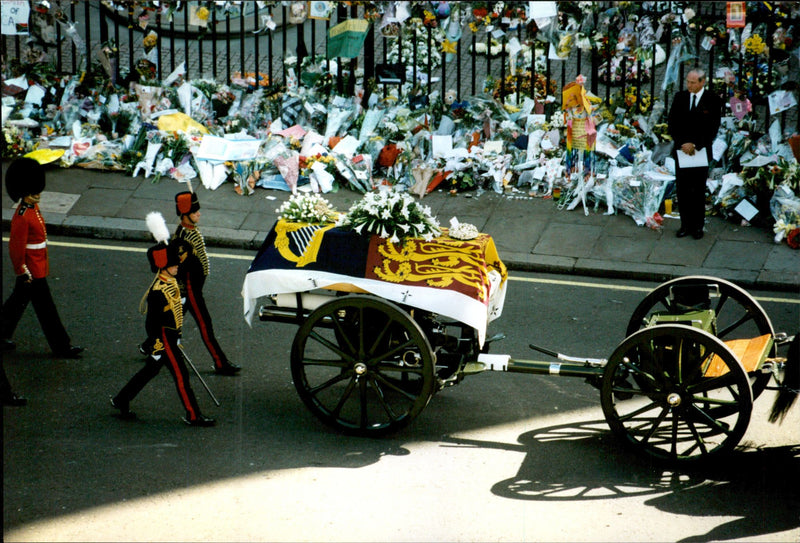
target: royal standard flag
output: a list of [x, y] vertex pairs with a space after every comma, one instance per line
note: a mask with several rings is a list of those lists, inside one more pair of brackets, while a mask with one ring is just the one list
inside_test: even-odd
[[429, 241], [411, 237], [401, 246], [378, 236], [335, 227], [333, 223], [324, 225], [295, 223], [279, 220], [272, 228], [251, 264], [242, 287], [245, 320], [250, 323], [256, 312], [258, 299], [265, 296], [330, 291], [334, 293], [349, 292], [368, 293], [402, 305], [436, 313], [459, 321], [476, 329], [479, 343], [483, 345], [488, 323], [501, 315], [505, 299], [507, 270], [500, 259], [493, 240], [488, 234], [481, 234], [470, 240], [451, 239], [446, 228], [442, 228], [442, 235]]
[[333, 27], [328, 31], [327, 48], [327, 58], [343, 57], [348, 58], [355, 58], [362, 49], [369, 25], [368, 21], [364, 19], [349, 19]]

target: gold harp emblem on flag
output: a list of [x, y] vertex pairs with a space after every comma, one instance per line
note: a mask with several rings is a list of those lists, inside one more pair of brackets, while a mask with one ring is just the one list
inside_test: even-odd
[[[325, 231], [334, 228], [335, 224], [322, 225], [303, 223], [292, 223], [281, 220], [275, 226], [276, 233], [275, 246], [283, 258], [294, 263], [299, 267], [303, 267], [308, 264], [316, 261]], [[300, 254], [295, 254], [291, 248], [291, 241], [299, 248]]]

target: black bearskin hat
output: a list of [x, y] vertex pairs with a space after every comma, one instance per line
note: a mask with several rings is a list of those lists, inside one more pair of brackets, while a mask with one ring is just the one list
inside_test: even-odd
[[27, 158], [23, 157], [16, 160], [10, 164], [5, 174], [7, 191], [10, 198], [15, 202], [27, 196], [41, 193], [45, 187], [45, 174], [44, 167], [37, 161], [31, 158]]

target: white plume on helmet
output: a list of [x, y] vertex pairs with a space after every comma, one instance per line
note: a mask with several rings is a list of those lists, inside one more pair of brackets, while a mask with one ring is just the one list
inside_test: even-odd
[[170, 238], [170, 233], [163, 215], [159, 212], [149, 212], [146, 217], [146, 223], [149, 230], [157, 242], [162, 242], [167, 244]]

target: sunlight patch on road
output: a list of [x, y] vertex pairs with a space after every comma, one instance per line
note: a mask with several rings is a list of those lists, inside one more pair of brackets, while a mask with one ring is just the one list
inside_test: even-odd
[[[128, 497], [121, 486], [117, 502], [54, 517], [5, 530], [5, 542], [32, 541], [362, 541], [498, 541], [497, 526], [501, 526], [505, 541], [554, 540], [556, 533], [543, 533], [532, 539], [524, 517], [546, 508], [548, 517], [565, 513], [574, 520], [584, 515], [580, 500], [569, 506], [563, 503], [520, 503], [524, 514], [507, 497], [491, 493], [492, 486], [515, 477], [531, 451], [529, 433], [570, 426], [575, 421], [598, 421], [600, 406], [585, 409], [524, 419], [443, 436], [441, 440], [414, 441], [413, 431], [399, 449], [396, 443], [387, 442], [387, 450], [378, 454], [365, 452], [375, 447], [359, 448], [360, 439], [342, 439], [342, 457], [348, 456], [347, 467], [333, 463], [323, 467], [310, 465], [280, 470], [259, 470], [242, 476], [213, 480], [207, 483], [144, 496]], [[461, 488], [445, 511], [441, 508], [441, 487]], [[361, 464], [353, 464], [354, 450], [362, 454]], [[442, 513], [446, 512], [450, 522], [442, 523]], [[491, 523], [474, 520], [492, 518]]]
[[[738, 517], [730, 515], [693, 515], [684, 522], [676, 522], [677, 513], [660, 511], [651, 504], [662, 496], [668, 500], [684, 491], [716, 483], [705, 476], [691, 477], [636, 457], [609, 435], [599, 404], [585, 409], [524, 418], [497, 425], [464, 430], [425, 441], [415, 441], [412, 429], [406, 442], [387, 442], [386, 449], [359, 448], [359, 439], [342, 438], [341, 456], [333, 456], [325, 466], [301, 465], [288, 469], [256, 470], [241, 476], [211, 480], [207, 483], [149, 495], [128, 497], [121, 486], [117, 502], [42, 520], [5, 530], [4, 541], [533, 541], [576, 541], [589, 530], [597, 541], [644, 541], [653, 539], [652, 524], [659, 523], [658, 540], [678, 541], [698, 532], [710, 532]], [[786, 431], [776, 432], [773, 425], [761, 423], [748, 430], [742, 445], [751, 451], [763, 447], [781, 447], [797, 442], [800, 410], [795, 410], [784, 423]], [[797, 540], [798, 528], [757, 534], [753, 541]], [[630, 516], [618, 514], [622, 511], [650, 511], [647, 522], [630, 524]], [[754, 411], [755, 421], [764, 421], [771, 402], [766, 401]], [[441, 500], [445, 492], [450, 496], [445, 504]], [[558, 522], [542, 522], [538, 519], [558, 519]], [[353, 456], [363, 458], [353, 465]]]

